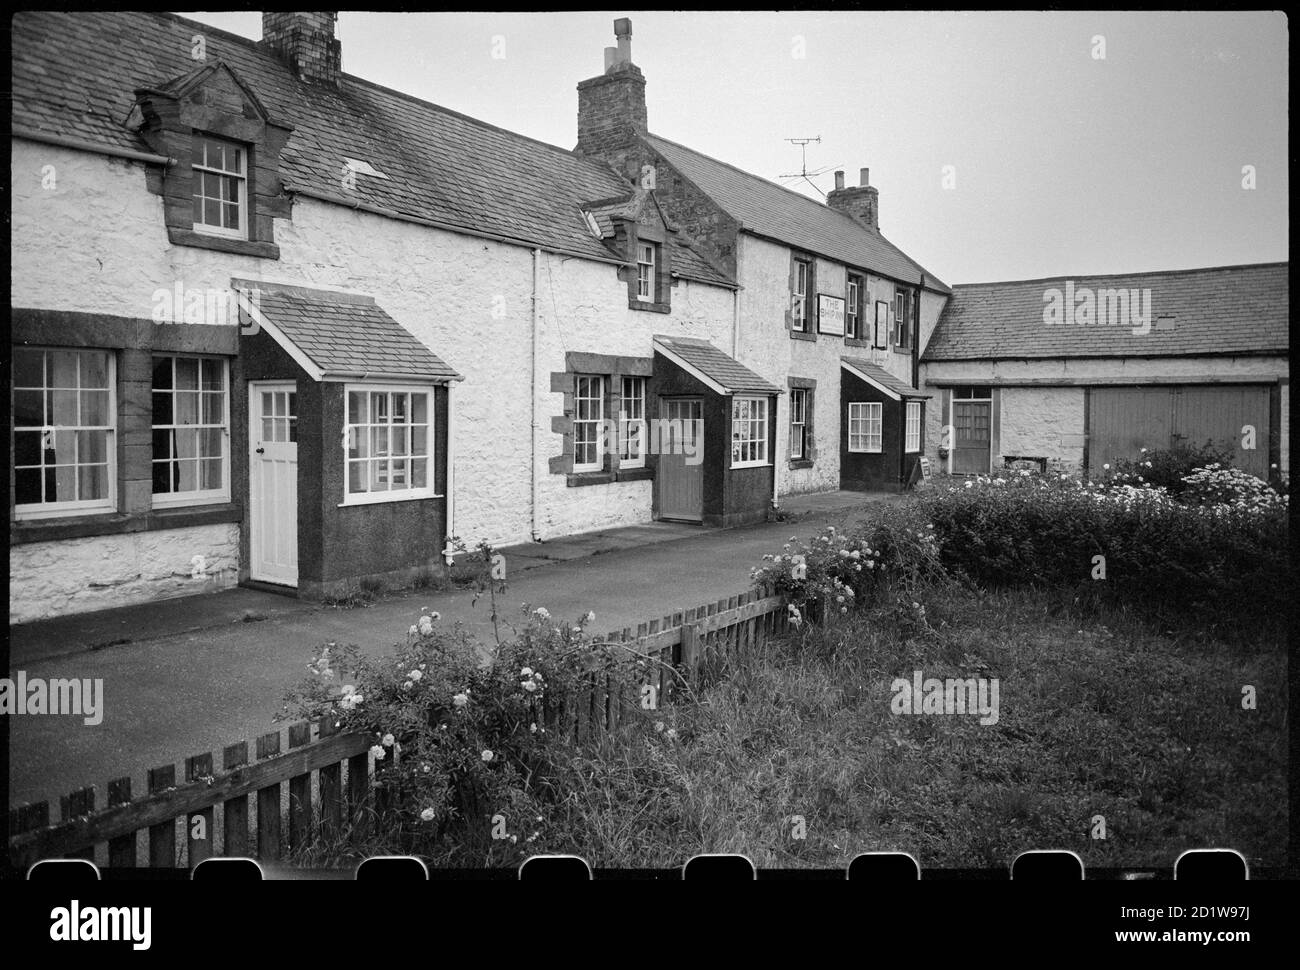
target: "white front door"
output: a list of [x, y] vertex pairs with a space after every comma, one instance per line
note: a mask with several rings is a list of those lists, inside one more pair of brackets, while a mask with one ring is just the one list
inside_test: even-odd
[[294, 383], [253, 382], [249, 384], [250, 446], [250, 579], [297, 587], [298, 581], [297, 510], [297, 435], [296, 392]]

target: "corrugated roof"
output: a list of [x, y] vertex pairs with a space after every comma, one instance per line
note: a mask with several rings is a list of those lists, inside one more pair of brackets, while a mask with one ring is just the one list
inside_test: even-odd
[[384, 376], [436, 382], [462, 379], [457, 373], [368, 297], [251, 281], [236, 281], [237, 287], [257, 290], [257, 310], [315, 365], [323, 377]]
[[656, 335], [653, 341], [724, 388], [724, 393], [751, 393], [778, 394], [782, 391], [733, 358], [703, 339]]
[[[1278, 263], [1159, 272], [956, 285], [922, 357], [923, 361], [1014, 358], [1142, 357], [1241, 354], [1287, 354], [1289, 346], [1289, 264]], [[1134, 334], [1137, 324], [1119, 325], [1046, 324], [1044, 318], [1048, 290], [1059, 290], [1064, 297], [1066, 281], [1073, 281], [1077, 301], [1085, 287], [1094, 294], [1107, 289], [1150, 290], [1151, 328], [1147, 334]]]
[[[626, 195], [630, 185], [604, 164], [345, 74], [338, 88], [299, 81], [288, 66], [262, 44], [172, 14], [113, 11], [21, 11], [12, 16], [12, 126], [115, 148], [149, 152], [147, 144], [123, 125], [135, 101], [135, 90], [182, 84], [195, 73], [190, 38], [199, 33], [206, 39], [208, 62], [225, 62], [257, 96], [272, 120], [295, 128], [281, 157], [280, 173], [287, 189], [343, 196], [405, 215], [607, 261], [617, 257], [589, 231], [580, 208], [584, 202]], [[347, 193], [340, 185], [345, 159], [363, 160], [388, 178], [357, 175], [355, 192]], [[683, 276], [698, 262], [687, 259]]]
[[905, 283], [920, 285], [923, 273], [926, 287], [941, 293], [950, 291], [946, 284], [903, 253], [876, 230], [869, 229], [851, 217], [824, 204], [660, 136], [645, 133], [643, 140], [742, 225], [742, 229]]
[[865, 359], [845, 356], [841, 358], [842, 363], [861, 373], [876, 383], [885, 387], [901, 397], [912, 398], [928, 398], [934, 395], [922, 391], [895, 376], [883, 368]]

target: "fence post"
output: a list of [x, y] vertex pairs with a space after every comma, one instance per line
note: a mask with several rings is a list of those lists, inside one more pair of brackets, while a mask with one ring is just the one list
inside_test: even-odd
[[[223, 803], [224, 835], [223, 854], [228, 857], [249, 856], [248, 839], [249, 832], [248, 795], [240, 795]], [[248, 764], [248, 745], [245, 740], [225, 747], [223, 751], [223, 770], [228, 773]]]
[[[214, 855], [212, 846], [215, 836], [214, 807], [209, 807], [185, 816], [188, 867], [192, 869], [205, 859]], [[185, 781], [189, 783], [211, 778], [213, 774], [213, 759], [211, 753], [205, 753], [185, 759]], [[196, 830], [201, 830], [202, 835], [195, 835]]]
[[682, 665], [688, 673], [693, 673], [698, 661], [698, 641], [697, 626], [693, 621], [683, 625], [682, 630], [681, 653]]

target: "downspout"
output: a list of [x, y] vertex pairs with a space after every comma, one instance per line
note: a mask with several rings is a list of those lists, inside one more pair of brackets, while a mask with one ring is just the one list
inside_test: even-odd
[[531, 392], [530, 417], [530, 495], [531, 537], [534, 542], [541, 542], [538, 526], [538, 506], [537, 502], [538, 484], [537, 451], [538, 420], [537, 411], [537, 371], [538, 359], [540, 263], [542, 252], [540, 248], [533, 248], [533, 277], [531, 319], [531, 347], [530, 388]]
[[[446, 544], [444, 548], [449, 548], [451, 537], [456, 535], [454, 524], [455, 498], [454, 470], [455, 448], [455, 410], [453, 402], [454, 381], [448, 381], [446, 385], [447, 391], [447, 442], [446, 453], [447, 457], [446, 482]], [[452, 557], [446, 554], [445, 559], [448, 566], [452, 565]]]

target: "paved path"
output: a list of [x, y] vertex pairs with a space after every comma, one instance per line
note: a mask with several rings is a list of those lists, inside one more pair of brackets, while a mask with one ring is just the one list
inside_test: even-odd
[[[423, 607], [440, 612], [447, 627], [459, 620], [487, 642], [493, 637], [484, 600], [474, 607], [468, 591], [406, 593], [363, 608], [337, 610], [242, 589], [199, 598], [205, 603], [176, 601], [109, 613], [99, 618], [57, 621], [89, 638], [122, 626], [119, 638], [153, 637], [86, 651], [75, 634], [54, 623], [40, 629], [40, 636], [16, 629], [12, 670], [24, 669], [29, 677], [103, 678], [104, 714], [101, 725], [88, 726], [75, 716], [10, 717], [10, 805], [58, 796], [80, 786], [95, 785], [100, 806], [107, 780], [131, 774], [134, 790], [144, 791], [144, 770], [210, 750], [275, 729], [271, 719], [288, 688], [303, 680], [313, 647], [324, 642], [356, 643], [369, 654], [384, 654], [401, 641]], [[618, 629], [747, 590], [750, 568], [794, 534], [807, 535], [829, 522], [846, 524], [862, 510], [864, 495], [850, 500], [832, 496], [810, 504], [800, 520], [720, 531], [670, 533], [651, 525], [646, 536], [622, 535], [618, 541], [576, 537], [593, 548], [580, 558], [569, 558], [562, 542], [533, 547], [506, 561], [535, 568], [511, 569], [502, 613], [511, 623], [520, 619], [520, 603], [544, 606], [558, 619], [577, 618], [592, 609], [598, 633]], [[268, 616], [257, 622], [238, 621], [247, 606]]]

